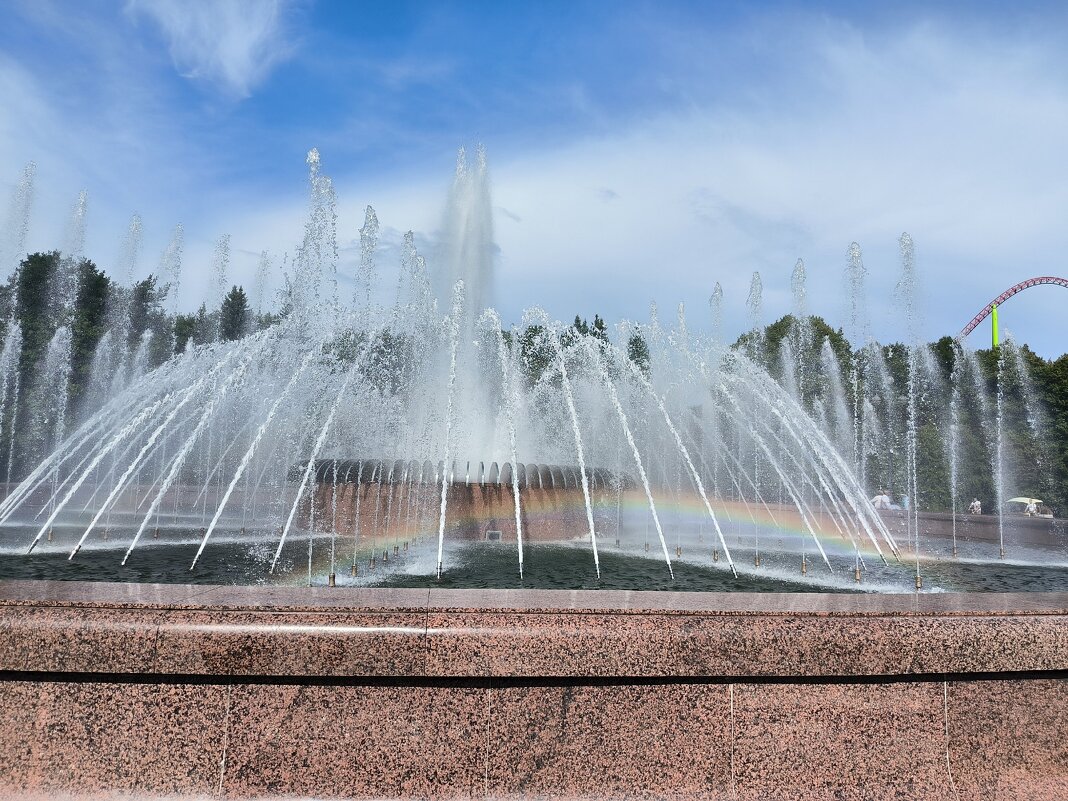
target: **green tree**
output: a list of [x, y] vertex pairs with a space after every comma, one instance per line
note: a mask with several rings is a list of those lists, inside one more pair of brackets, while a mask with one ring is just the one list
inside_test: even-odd
[[127, 345], [131, 354], [136, 351], [146, 333], [151, 333], [152, 337], [149, 356], [149, 368], [155, 368], [168, 358], [173, 348], [171, 340], [173, 327], [165, 312], [163, 304], [169, 289], [167, 286], [160, 287], [157, 277], [150, 274], [148, 277], [134, 284], [129, 293]]
[[184, 352], [189, 342], [194, 337], [196, 326], [196, 316], [191, 314], [179, 314], [175, 316], [174, 327], [174, 350], [175, 354], [180, 354]]
[[[13, 415], [17, 407], [18, 418], [7, 420], [7, 428], [16, 437], [13, 462], [11, 467], [13, 475], [20, 475], [26, 463], [38, 454], [34, 453], [42, 447], [43, 434], [23, 424], [28, 418], [29, 402], [37, 395], [36, 369], [41, 362], [51, 339], [62, 321], [53, 301], [53, 284], [59, 275], [60, 255], [57, 251], [30, 254], [20, 263], [15, 280], [16, 294], [15, 315], [21, 327], [23, 338], [18, 364], [17, 403], [10, 406]], [[2, 455], [6, 469], [8, 452]]]
[[72, 326], [72, 362], [70, 394], [73, 403], [80, 401], [88, 387], [93, 358], [100, 339], [106, 331], [108, 303], [112, 282], [91, 260], [84, 259], [77, 266], [77, 285], [74, 304]]
[[215, 340], [214, 333], [218, 316], [218, 312], [208, 313], [206, 305], [202, 303], [194, 317], [194, 321], [192, 337], [193, 344], [198, 345], [205, 345]]
[[639, 331], [635, 330], [628, 339], [627, 348], [627, 357], [647, 378], [650, 374], [651, 368], [651, 360], [649, 347], [645, 339]]
[[220, 338], [224, 341], [231, 341], [239, 339], [245, 335], [251, 316], [247, 298], [243, 288], [235, 285], [224, 298], [220, 311], [219, 320]]
[[51, 307], [51, 286], [53, 277], [57, 274], [60, 256], [57, 251], [46, 253], [29, 254], [20, 264], [17, 277], [17, 303], [15, 312], [22, 329], [23, 341], [19, 367], [23, 386], [27, 386], [33, 369], [42, 355], [60, 323]]
[[522, 370], [528, 386], [533, 386], [538, 383], [555, 359], [555, 350], [549, 338], [549, 332], [545, 327], [538, 325], [529, 325], [519, 334], [519, 357]]

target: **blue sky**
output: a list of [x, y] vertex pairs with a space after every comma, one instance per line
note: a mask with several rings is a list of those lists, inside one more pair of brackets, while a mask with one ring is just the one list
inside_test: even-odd
[[[6, 202], [28, 160], [39, 167], [28, 246], [57, 247], [78, 190], [89, 192], [87, 253], [107, 269], [117, 263], [131, 212], [144, 218], [145, 244], [137, 272], [153, 272], [175, 222], [184, 223], [187, 239], [181, 302], [190, 308], [208, 296], [212, 243], [223, 233], [233, 237], [232, 279], [250, 286], [259, 251], [267, 248], [278, 261], [298, 243], [303, 219], [306, 151], [317, 146], [338, 190], [343, 267], [351, 273], [365, 204], [376, 206], [387, 246], [410, 227], [430, 252], [458, 146], [484, 142], [489, 152], [496, 208], [497, 303], [506, 320], [518, 321], [524, 306], [538, 303], [563, 320], [576, 314], [645, 319], [652, 299], [667, 318], [685, 301], [691, 327], [708, 327], [707, 299], [716, 280], [725, 288], [728, 334], [741, 332], [750, 275], [761, 271], [769, 320], [790, 309], [789, 276], [797, 257], [807, 262], [811, 311], [844, 324], [843, 272], [850, 242], [859, 241], [870, 274], [869, 303], [876, 336], [899, 339], [890, 299], [899, 269], [896, 238], [905, 230], [916, 240], [927, 337], [954, 332], [1000, 290], [1031, 275], [1068, 273], [1068, 160], [1062, 155], [1068, 136], [1068, 14], [1056, 5], [884, 3], [401, 3], [136, 0], [127, 3], [0, 0], [0, 202]], [[1057, 287], [1023, 293], [1004, 308], [1003, 324], [1048, 357], [1068, 350], [1060, 319], [1068, 297]], [[380, 266], [385, 274], [396, 268], [387, 247]]]

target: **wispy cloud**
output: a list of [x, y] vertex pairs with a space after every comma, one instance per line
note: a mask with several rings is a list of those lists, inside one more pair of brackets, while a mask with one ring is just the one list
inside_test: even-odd
[[254, 88], [264, 80], [275, 66], [292, 55], [295, 46], [287, 26], [287, 14], [292, 4], [284, 0], [130, 0], [126, 10], [131, 14], [148, 16], [158, 25], [169, 42], [170, 53], [176, 67], [185, 77], [210, 81], [236, 97], [248, 97]]

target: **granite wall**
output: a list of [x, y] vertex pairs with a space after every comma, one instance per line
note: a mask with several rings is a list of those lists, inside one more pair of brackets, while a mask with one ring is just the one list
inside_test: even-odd
[[337, 798], [1068, 799], [1068, 596], [1059, 594], [870, 596], [241, 588], [0, 581], [0, 798]]

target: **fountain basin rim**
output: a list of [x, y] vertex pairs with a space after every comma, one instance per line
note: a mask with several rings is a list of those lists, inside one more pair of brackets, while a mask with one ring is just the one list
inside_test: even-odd
[[424, 610], [428, 612], [493, 612], [525, 614], [614, 614], [788, 616], [920, 616], [931, 617], [1068, 615], [1068, 592], [862, 593], [677, 592], [616, 590], [583, 590], [312, 587], [154, 584], [149, 583], [57, 581], [0, 579], [0, 608], [16, 606], [59, 606], [79, 608], [244, 610], [250, 612], [335, 612], [373, 610]]
[[1032, 674], [1068, 676], [1068, 593], [1031, 598], [1016, 596], [732, 596], [728, 594], [535, 591], [398, 590], [66, 584], [59, 582], [2, 582], [0, 586], [0, 675], [34, 680], [133, 682], [393, 682], [544, 678], [577, 681], [625, 676], [652, 680], [767, 680], [836, 681], [864, 677], [878, 681], [952, 675], [986, 677]]

